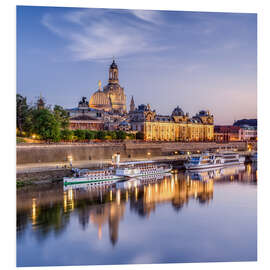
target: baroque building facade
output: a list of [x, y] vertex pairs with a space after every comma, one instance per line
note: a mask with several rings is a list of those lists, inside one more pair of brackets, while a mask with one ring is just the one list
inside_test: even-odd
[[157, 115], [155, 110], [151, 110], [150, 105], [146, 105], [142, 104], [136, 109], [132, 112], [130, 112], [130, 117], [131, 129], [134, 131], [143, 132], [144, 140], [149, 141], [212, 141], [214, 138], [214, 134], [213, 115], [211, 115], [209, 111], [201, 111], [197, 114], [191, 118], [180, 109], [179, 106], [175, 108], [170, 116], [162, 115]]

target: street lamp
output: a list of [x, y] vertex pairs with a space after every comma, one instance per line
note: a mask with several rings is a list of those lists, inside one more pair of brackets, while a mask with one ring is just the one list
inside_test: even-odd
[[69, 164], [70, 162], [70, 167], [72, 167], [72, 163], [73, 159], [72, 156], [68, 156]]

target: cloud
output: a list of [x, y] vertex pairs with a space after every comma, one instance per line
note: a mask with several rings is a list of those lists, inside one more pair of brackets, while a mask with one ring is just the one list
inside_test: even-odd
[[138, 18], [144, 21], [149, 22], [155, 24], [159, 24], [163, 22], [161, 15], [162, 14], [158, 11], [148, 10], [130, 10], [131, 14], [132, 14]]
[[[145, 26], [145, 21], [150, 22], [160, 22], [158, 13], [153, 11], [131, 11], [125, 12], [115, 11], [109, 12], [109, 10], [97, 9], [91, 9], [89, 10], [82, 10], [64, 13], [62, 16], [54, 16], [51, 14], [45, 14], [41, 21], [43, 25], [55, 34], [67, 41], [67, 49], [71, 51], [73, 59], [81, 61], [86, 60], [104, 60], [113, 56], [118, 57], [123, 57], [145, 52], [154, 52], [166, 49], [165, 47], [158, 45], [153, 36], [154, 28]], [[134, 21], [130, 15], [131, 13], [140, 20]]]

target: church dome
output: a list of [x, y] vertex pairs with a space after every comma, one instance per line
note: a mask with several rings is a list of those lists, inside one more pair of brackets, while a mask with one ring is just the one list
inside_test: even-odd
[[184, 113], [182, 109], [178, 106], [173, 110], [172, 115], [173, 116], [184, 116]]
[[89, 107], [95, 109], [99, 110], [103, 110], [107, 111], [111, 109], [111, 104], [110, 100], [106, 95], [105, 93], [99, 90], [97, 90], [91, 97], [89, 103]]

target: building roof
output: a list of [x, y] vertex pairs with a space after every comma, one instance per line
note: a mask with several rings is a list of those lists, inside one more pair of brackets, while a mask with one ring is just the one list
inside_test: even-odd
[[219, 133], [238, 133], [240, 128], [241, 127], [229, 125], [216, 125], [218, 126], [214, 126], [214, 132]]
[[109, 109], [111, 108], [111, 104], [110, 100], [106, 95], [105, 93], [99, 90], [97, 90], [91, 97], [89, 103], [89, 107], [91, 108], [103, 110], [104, 109]]
[[184, 116], [184, 113], [182, 109], [178, 106], [173, 110], [172, 115], [173, 116]]

